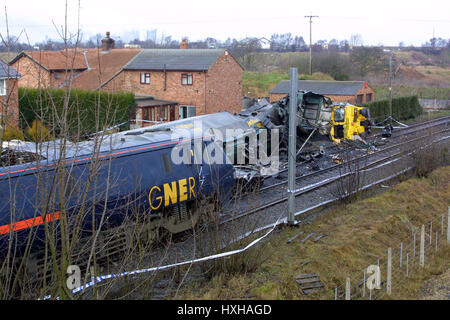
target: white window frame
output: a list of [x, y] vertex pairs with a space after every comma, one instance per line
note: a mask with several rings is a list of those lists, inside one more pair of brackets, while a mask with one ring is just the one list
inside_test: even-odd
[[[179, 119], [184, 119], [196, 116], [196, 107], [194, 106], [182, 105], [180, 106], [179, 107]], [[186, 112], [185, 114], [182, 113], [183, 108], [185, 108]], [[186, 117], [182, 117], [182, 115], [186, 115], [184, 116]]]
[[6, 94], [6, 88], [7, 84], [6, 79], [0, 79], [0, 96], [5, 96]]
[[183, 73], [182, 76], [182, 85], [193, 85], [193, 74], [191, 73]]
[[[141, 77], [140, 79], [140, 83], [143, 84], [151, 84], [151, 74], [148, 72], [141, 72], [140, 77]], [[147, 76], [148, 74], [148, 78]]]

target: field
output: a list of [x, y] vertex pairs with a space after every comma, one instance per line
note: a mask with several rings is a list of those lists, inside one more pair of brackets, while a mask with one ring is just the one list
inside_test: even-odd
[[[271, 89], [282, 80], [289, 80], [289, 67], [297, 67], [299, 71], [299, 79], [326, 80], [366, 80], [376, 93], [375, 99], [379, 100], [386, 99], [389, 95], [388, 87], [389, 79], [386, 68], [382, 71], [369, 73], [364, 76], [359, 75], [352, 64], [348, 53], [313, 53], [313, 75], [308, 75], [309, 65], [309, 53], [301, 52], [287, 53], [253, 53], [251, 59], [246, 59], [248, 65], [243, 76], [243, 95], [254, 97], [268, 97]], [[417, 95], [421, 98], [438, 99], [450, 99], [450, 54], [448, 50], [438, 55], [426, 54], [414, 51], [400, 51], [395, 54], [394, 63], [393, 96]]]
[[[345, 277], [355, 275], [380, 257], [384, 257], [388, 247], [396, 248], [400, 242], [410, 238], [413, 231], [417, 231], [419, 226], [446, 212], [450, 202], [450, 166], [437, 169], [426, 178], [412, 178], [403, 182], [376, 196], [336, 208], [307, 225], [301, 226], [303, 232], [329, 235], [317, 242], [309, 241], [301, 243], [302, 236], [291, 243], [286, 245], [287, 240], [298, 234], [299, 229], [285, 229], [263, 244], [243, 254], [239, 261], [251, 261], [252, 265], [257, 265], [256, 270], [222, 273], [204, 281], [199, 281], [180, 291], [175, 298], [188, 299], [334, 299], [333, 290], [335, 286], [345, 283]], [[408, 280], [394, 287], [392, 296], [383, 298], [402, 299], [416, 299], [432, 295], [434, 291], [430, 287], [434, 278], [448, 274], [450, 267], [450, 247], [444, 246], [435, 256], [432, 261], [428, 261], [424, 270], [411, 274]], [[319, 275], [327, 290], [317, 294], [302, 295], [294, 279], [295, 275], [314, 272]], [[252, 261], [257, 256], [259, 261]]]

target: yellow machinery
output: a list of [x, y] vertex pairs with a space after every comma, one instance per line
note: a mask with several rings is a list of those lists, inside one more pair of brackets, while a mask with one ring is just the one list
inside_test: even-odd
[[353, 141], [360, 140], [365, 137], [366, 134], [370, 133], [370, 126], [371, 124], [369, 108], [360, 107], [349, 104], [340, 104], [338, 105], [333, 105], [330, 124], [331, 126], [330, 134], [331, 138], [335, 143], [339, 143], [343, 140], [347, 139]]

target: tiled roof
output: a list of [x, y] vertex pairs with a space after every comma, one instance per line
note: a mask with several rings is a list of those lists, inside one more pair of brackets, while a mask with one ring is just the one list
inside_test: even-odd
[[65, 50], [59, 51], [26, 51], [22, 52], [15, 58], [10, 62], [13, 63], [25, 55], [40, 65], [44, 68], [50, 71], [61, 70], [78, 70], [87, 69], [87, 66], [84, 57], [83, 53], [80, 48], [78, 51], [73, 50], [69, 50], [66, 52]]
[[4, 62], [4, 63], [8, 63], [15, 58], [18, 54], [18, 52], [0, 52], [0, 60]]
[[204, 71], [209, 69], [214, 63], [225, 51], [225, 49], [145, 49], [124, 67], [125, 70], [156, 70], [199, 71]]
[[21, 77], [20, 76], [20, 75], [13, 67], [9, 66], [5, 63], [2, 61], [0, 61], [0, 79], [15, 78]]
[[72, 87], [75, 88], [90, 90], [96, 90], [122, 70], [123, 66], [139, 53], [143, 49], [113, 49], [106, 53], [96, 49], [91, 49], [86, 52], [89, 68], [77, 76], [75, 76], [72, 82]]
[[[365, 85], [365, 81], [325, 81], [303, 80], [298, 80], [298, 90], [309, 91], [319, 94], [328, 95], [354, 95]], [[270, 91], [270, 94], [289, 94], [289, 80], [285, 80], [280, 82], [274, 89]]]
[[150, 98], [140, 98], [136, 97], [137, 108], [138, 107], [147, 107], [165, 105], [175, 105], [179, 102]]

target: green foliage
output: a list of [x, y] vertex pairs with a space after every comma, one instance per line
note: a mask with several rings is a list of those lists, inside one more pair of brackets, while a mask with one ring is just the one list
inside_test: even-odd
[[20, 140], [24, 140], [24, 137], [21, 131], [11, 126], [6, 126], [5, 131], [4, 129], [3, 141]]
[[[409, 86], [402, 85], [393, 87], [393, 97], [409, 96], [413, 96], [415, 95], [419, 97], [419, 99], [439, 99], [446, 100], [450, 99], [450, 88], [426, 87], [415, 87]], [[370, 85], [375, 91], [375, 96], [377, 100], [389, 99], [389, 90], [388, 86], [384, 86]]]
[[[37, 119], [41, 120], [45, 126], [51, 129], [53, 135], [58, 135], [65, 127], [63, 117], [66, 113], [67, 127], [70, 135], [76, 138], [83, 135], [96, 132], [129, 120], [131, 108], [135, 106], [135, 99], [132, 93], [112, 93], [94, 91], [80, 90], [71, 90], [69, 94], [63, 89], [45, 89], [19, 88], [19, 99], [20, 121], [21, 128], [25, 129]], [[128, 129], [128, 125], [121, 128]]]
[[[242, 82], [243, 94], [246, 95], [255, 97], [258, 96], [269, 96], [269, 91], [274, 87], [281, 81], [290, 79], [289, 73], [276, 72], [268, 73], [244, 72], [243, 75]], [[333, 80], [332, 76], [318, 72], [311, 75], [303, 74], [299, 74], [298, 79], [301, 80]]]
[[50, 133], [50, 130], [43, 125], [41, 121], [37, 120], [34, 120], [31, 127], [26, 129], [25, 134], [27, 140], [30, 140], [34, 142], [42, 142], [52, 140], [53, 138]]
[[350, 54], [350, 60], [359, 70], [360, 76], [364, 76], [370, 72], [383, 72], [388, 66], [387, 58], [381, 48], [371, 47], [355, 47]]
[[[406, 97], [400, 97], [392, 99], [392, 109], [393, 117], [398, 120], [405, 120], [413, 118], [423, 113], [423, 109], [420, 105], [419, 100], [417, 96], [408, 96]], [[368, 103], [363, 105], [364, 106], [370, 108], [371, 117], [377, 121], [381, 121], [388, 117], [389, 113], [389, 99], [385, 100], [381, 100]]]

